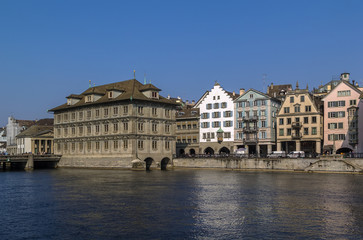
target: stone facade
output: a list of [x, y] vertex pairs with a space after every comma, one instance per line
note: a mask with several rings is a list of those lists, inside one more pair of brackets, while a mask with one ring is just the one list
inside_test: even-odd
[[299, 89], [298, 84], [297, 84], [296, 89], [286, 93], [286, 97], [278, 113], [277, 126], [277, 151], [284, 151], [288, 152], [293, 151], [304, 151], [309, 154], [321, 153], [321, 150], [323, 138], [323, 118], [322, 105], [320, 99], [310, 94], [308, 89]]
[[271, 97], [263, 93], [253, 89], [251, 89], [246, 92], [240, 91], [240, 97], [235, 100], [235, 115], [237, 120], [235, 126], [235, 143], [234, 141], [235, 148], [245, 148], [249, 154], [257, 154], [263, 156], [265, 156], [273, 151], [276, 143], [276, 134], [275, 125], [277, 112], [281, 104], [280, 100]]
[[147, 168], [155, 166], [166, 167], [166, 164], [171, 163], [172, 157], [175, 152], [175, 114], [178, 104], [174, 101], [159, 95], [160, 90], [151, 84], [141, 84], [136, 79], [124, 81], [90, 88], [79, 95], [70, 95], [67, 99], [67, 103], [53, 109], [55, 119], [54, 130], [55, 153], [63, 155], [59, 165], [72, 166], [97, 167], [129, 167], [141, 165]]
[[200, 117], [198, 108], [194, 108], [190, 106], [186, 105], [181, 110], [177, 111], [176, 116], [176, 135], [177, 139], [176, 144], [176, 152], [177, 156], [181, 156], [185, 154], [188, 155], [194, 155], [199, 153], [199, 119]]

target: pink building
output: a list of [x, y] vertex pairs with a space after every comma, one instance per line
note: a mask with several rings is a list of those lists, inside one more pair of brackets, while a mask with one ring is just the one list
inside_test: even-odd
[[339, 84], [322, 99], [324, 102], [324, 152], [338, 153], [354, 152], [358, 152], [358, 140], [359, 142], [358, 133], [358, 105], [360, 105], [360, 100], [361, 91], [349, 82], [349, 73], [346, 79], [343, 77]]

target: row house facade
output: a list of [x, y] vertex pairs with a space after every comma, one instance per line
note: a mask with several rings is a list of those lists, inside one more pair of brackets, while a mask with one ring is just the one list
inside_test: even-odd
[[186, 104], [182, 109], [177, 111], [176, 116], [176, 152], [177, 156], [182, 156], [187, 155], [192, 156], [199, 153], [199, 133], [200, 127], [199, 120], [200, 116], [198, 108], [194, 108]]
[[319, 153], [320, 155], [322, 149], [323, 135], [323, 112], [321, 100], [319, 97], [315, 97], [309, 93], [308, 87], [305, 89], [300, 89], [297, 82], [295, 90], [288, 91], [279, 111], [277, 117], [277, 151], [284, 151], [288, 152], [293, 151], [304, 151], [311, 154]]
[[324, 152], [335, 153], [359, 152], [362, 150], [358, 148], [359, 140], [363, 138], [359, 138], [359, 121], [363, 121], [359, 117], [359, 110], [362, 106], [362, 100], [360, 97], [362, 93], [358, 88], [350, 83], [349, 79], [343, 79], [322, 99], [324, 103]]
[[276, 136], [275, 125], [277, 112], [281, 104], [279, 99], [268, 96], [268, 95], [254, 89], [251, 89], [246, 92], [242, 89], [240, 92], [240, 96], [234, 101], [235, 105], [235, 149], [245, 148], [248, 154], [256, 154], [259, 156], [265, 156], [275, 150], [276, 140]]
[[200, 114], [200, 123], [199, 140], [200, 154], [228, 154], [234, 151], [234, 101], [239, 95], [233, 92], [233, 93], [224, 90], [219, 83], [215, 83], [214, 87], [209, 91], [206, 92], [196, 104], [194, 108], [199, 108]]
[[92, 167], [102, 166], [117, 167], [128, 167], [138, 164], [146, 163], [146, 168], [160, 166], [165, 168], [175, 152], [175, 114], [178, 104], [171, 99], [162, 97], [158, 92], [162, 91], [151, 84], [143, 84], [133, 79], [99, 86], [91, 87], [79, 95], [73, 94], [67, 97], [67, 103], [50, 110], [54, 113], [54, 137], [55, 153], [63, 155], [60, 164], [76, 166], [80, 165]]

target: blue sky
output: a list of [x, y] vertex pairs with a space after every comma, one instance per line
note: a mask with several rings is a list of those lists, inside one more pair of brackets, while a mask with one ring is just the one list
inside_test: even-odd
[[[262, 0], [252, 1], [188, 1], [184, 0], [168, 1], [151, 0], [147, 1], [76, 1], [41, 1], [37, 0], [25, 1], [0, 0], [0, 74], [2, 101], [0, 115], [0, 126], [4, 126], [10, 114], [19, 119], [38, 119], [52, 116], [46, 110], [64, 103], [66, 96], [83, 92], [88, 86], [89, 79], [97, 85], [131, 79], [136, 68], [136, 78], [143, 83], [144, 77], [163, 90], [162, 95], [179, 96], [186, 100], [196, 100], [217, 81], [228, 91], [253, 88], [263, 91], [270, 82], [276, 84], [295, 83], [312, 88], [331, 80], [332, 76], [345, 72], [351, 72], [351, 77], [363, 85], [363, 1], [357, 0], [297, 1]], [[262, 83], [266, 73], [266, 86]]]

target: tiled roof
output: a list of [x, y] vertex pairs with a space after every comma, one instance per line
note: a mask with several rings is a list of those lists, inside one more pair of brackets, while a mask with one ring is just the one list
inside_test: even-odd
[[[72, 105], [63, 104], [48, 111], [54, 111], [68, 109], [72, 108], [85, 106], [102, 103], [121, 101], [139, 100], [143, 101], [154, 102], [176, 105], [176, 102], [166, 98], [159, 96], [159, 99], [155, 99], [146, 97], [142, 92], [147, 89], [152, 89], [156, 90], [157, 88], [151, 84], [144, 85], [135, 79], [128, 80], [109, 84], [93, 87], [88, 89], [81, 94], [82, 98], [80, 101]], [[95, 102], [85, 103], [85, 95], [96, 94], [103, 96]], [[113, 98], [108, 98], [107, 93], [106, 95], [108, 89], [113, 89], [122, 91], [123, 93], [118, 96], [119, 97]]]
[[32, 126], [34, 124], [35, 124], [36, 121], [34, 120], [16, 120], [16, 123], [18, 123], [20, 127], [21, 126], [29, 127]]
[[268, 95], [271, 97], [279, 98], [281, 96], [285, 96], [283, 95], [285, 94], [281, 95], [282, 92], [286, 93], [288, 90], [292, 90], [292, 86], [291, 84], [275, 85], [271, 84], [271, 86], [268, 86], [267, 92], [267, 96]]
[[[177, 119], [190, 118], [199, 118], [199, 108], [191, 108], [187, 106], [180, 110], [176, 112], [176, 117]], [[179, 114], [182, 113], [184, 114]]]
[[34, 137], [42, 135], [48, 133], [52, 133], [53, 131], [53, 126], [41, 125], [33, 125], [16, 136], [17, 138]]

